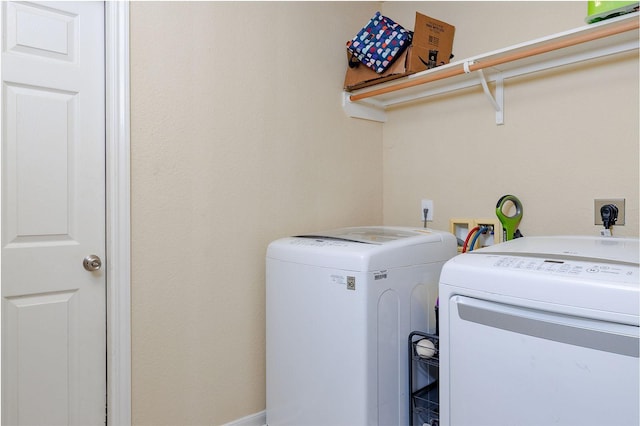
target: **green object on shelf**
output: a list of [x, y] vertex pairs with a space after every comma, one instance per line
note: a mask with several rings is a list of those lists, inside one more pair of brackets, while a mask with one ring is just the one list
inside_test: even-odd
[[588, 23], [594, 23], [599, 21], [635, 11], [638, 10], [639, 5], [639, 1], [611, 1], [593, 0], [588, 2], [588, 16], [584, 19]]

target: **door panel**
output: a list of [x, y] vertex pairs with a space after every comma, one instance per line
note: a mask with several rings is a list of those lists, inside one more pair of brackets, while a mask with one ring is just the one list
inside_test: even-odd
[[[78, 376], [69, 366], [78, 362], [73, 359], [74, 353], [73, 348], [78, 346], [77, 335], [74, 325], [77, 321], [78, 313], [77, 299], [74, 291], [12, 298], [8, 298], [4, 306], [7, 326], [2, 332], [7, 335], [2, 345], [7, 347], [7, 364], [18, 367], [8, 369], [9, 383], [18, 383], [17, 389], [9, 389], [10, 394], [15, 392], [17, 406], [8, 407], [15, 417], [8, 423], [13, 424], [65, 425], [70, 423], [69, 404], [65, 393], [60, 392], [60, 388], [72, 391], [77, 386]], [[42, 318], [47, 318], [48, 323], [46, 327], [42, 327]], [[47, 410], [42, 410], [42, 401], [46, 401]], [[42, 356], [43, 347], [46, 348], [46, 357]]]
[[76, 57], [78, 33], [78, 14], [70, 10], [65, 10], [54, 4], [55, 9], [46, 4], [23, 4], [11, 2], [7, 4], [5, 14], [7, 22], [15, 23], [6, 27], [6, 47], [8, 52], [19, 53], [72, 62], [76, 62]]
[[[75, 186], [75, 182], [70, 181], [77, 173], [72, 154], [77, 141], [74, 129], [78, 120], [76, 104], [77, 94], [52, 91], [46, 88], [25, 87], [8, 84], [5, 87], [5, 118], [7, 168], [5, 175], [7, 189], [13, 189], [7, 195], [7, 204], [16, 207], [7, 213], [7, 244], [13, 244], [73, 240], [69, 227], [74, 225], [76, 218], [72, 216], [75, 206], [74, 191], [69, 190]], [[39, 174], [39, 170], [49, 170], [45, 179]], [[44, 139], [41, 135], [48, 135]]]
[[106, 395], [106, 328], [105, 267], [95, 272], [85, 271], [82, 263], [85, 256], [95, 253], [105, 261], [105, 190], [104, 5], [100, 2], [62, 2], [28, 3], [2, 2], [2, 137], [1, 168], [2, 178], [2, 424], [104, 424]]

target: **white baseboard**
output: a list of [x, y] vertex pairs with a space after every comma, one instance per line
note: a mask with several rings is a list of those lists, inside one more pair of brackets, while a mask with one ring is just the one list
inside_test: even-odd
[[266, 412], [264, 409], [263, 411], [241, 418], [228, 423], [222, 426], [266, 426]]

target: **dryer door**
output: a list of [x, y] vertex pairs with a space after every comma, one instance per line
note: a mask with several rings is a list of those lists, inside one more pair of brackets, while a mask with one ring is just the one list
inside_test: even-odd
[[447, 410], [451, 425], [527, 425], [536, 426], [544, 424], [579, 425], [639, 425], [639, 327], [569, 316], [460, 296], [452, 296], [449, 301], [450, 316], [449, 367], [449, 405], [440, 409]]

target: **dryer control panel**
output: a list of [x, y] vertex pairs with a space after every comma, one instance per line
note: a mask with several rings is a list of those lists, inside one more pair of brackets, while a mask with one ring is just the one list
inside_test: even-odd
[[578, 276], [588, 279], [601, 280], [605, 281], [639, 283], [638, 271], [638, 267], [621, 264], [570, 260], [548, 259], [514, 256], [498, 256], [493, 265], [494, 267], [515, 270], [526, 271], [574, 276]]

